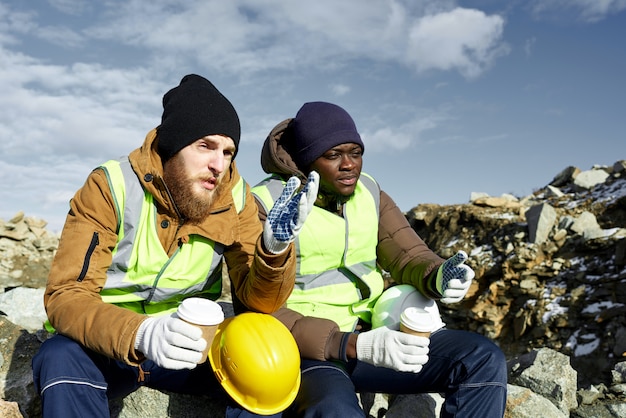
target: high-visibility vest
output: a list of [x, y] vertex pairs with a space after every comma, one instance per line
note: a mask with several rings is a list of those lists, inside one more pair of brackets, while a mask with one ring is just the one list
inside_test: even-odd
[[[126, 157], [119, 160], [111, 160], [101, 166], [105, 171], [118, 213], [118, 240], [112, 254], [112, 263], [107, 272], [107, 279], [101, 294], [102, 300], [134, 311], [151, 315], [165, 314], [176, 310], [180, 301], [191, 296], [200, 296], [215, 300], [220, 297], [222, 285], [222, 265], [224, 246], [199, 235], [190, 235], [187, 243], [178, 247], [172, 256], [168, 256], [159, 241], [156, 209], [152, 194], [145, 191]], [[241, 211], [245, 202], [245, 181], [241, 179], [233, 188], [232, 193], [237, 212]]]
[[[318, 207], [313, 208], [295, 241], [297, 261], [297, 271], [294, 289], [287, 301], [287, 307], [304, 315], [325, 318], [335, 321], [343, 331], [354, 331], [359, 319], [370, 322], [372, 306], [383, 291], [384, 281], [376, 262], [376, 249], [378, 241], [378, 229], [380, 198], [380, 188], [373, 178], [362, 172], [353, 196], [343, 205], [343, 217]], [[270, 176], [252, 189], [253, 194], [259, 199], [268, 214], [284, 188], [285, 182], [277, 176]]]

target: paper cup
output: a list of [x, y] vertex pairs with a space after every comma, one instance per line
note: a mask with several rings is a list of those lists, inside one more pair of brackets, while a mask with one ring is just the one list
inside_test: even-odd
[[185, 299], [179, 306], [177, 312], [177, 316], [181, 319], [202, 329], [203, 334], [203, 338], [207, 341], [207, 345], [198, 364], [204, 363], [207, 359], [207, 355], [210, 348], [218, 326], [224, 321], [224, 314], [220, 305], [212, 300], [202, 298], [194, 297]]
[[400, 317], [400, 331], [429, 338], [432, 331], [436, 328], [436, 324], [430, 313], [422, 309], [414, 307], [409, 307], [403, 311]]

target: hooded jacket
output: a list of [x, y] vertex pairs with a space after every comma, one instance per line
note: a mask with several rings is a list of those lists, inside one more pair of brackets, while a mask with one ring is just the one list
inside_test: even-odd
[[[146, 359], [142, 353], [133, 349], [137, 331], [145, 315], [103, 302], [100, 293], [107, 279], [107, 271], [112, 261], [112, 252], [118, 240], [117, 230], [118, 216], [114, 200], [104, 170], [99, 168], [91, 172], [82, 188], [78, 190], [72, 199], [57, 251], [51, 267], [44, 297], [44, 303], [50, 324], [60, 333], [99, 353], [130, 364], [137, 364]], [[156, 129], [147, 134], [142, 146], [129, 154], [129, 161], [143, 188], [153, 195], [156, 208], [159, 241], [169, 256], [188, 241], [191, 235], [198, 235], [225, 245], [224, 256], [234, 291], [248, 309], [271, 314], [282, 306], [289, 295], [289, 285], [293, 286], [293, 279], [285, 285], [282, 278], [293, 278], [295, 274], [295, 259], [293, 245], [282, 254], [274, 255], [264, 251], [261, 244], [262, 227], [247, 183], [244, 208], [238, 214], [230, 190], [241, 179], [234, 160], [223, 179], [224, 191], [213, 204], [213, 210], [204, 222], [197, 224], [184, 223], [163, 181], [163, 167], [156, 149]], [[90, 252], [93, 236], [98, 236], [96, 248]]]
[[[430, 250], [424, 242], [411, 227], [406, 218], [388, 194], [380, 190], [380, 200], [378, 234], [378, 243], [376, 249], [377, 262], [382, 270], [388, 271], [395, 283], [412, 285], [425, 296], [435, 299], [442, 298], [435, 286], [437, 268], [445, 261]], [[319, 360], [332, 359], [345, 359], [342, 347], [346, 340], [345, 333], [340, 332], [335, 322], [323, 319], [303, 316], [285, 307], [274, 314], [291, 330], [298, 343], [302, 356]], [[286, 179], [293, 175], [299, 176], [302, 182], [306, 182], [307, 175], [300, 170], [289, 153], [292, 142], [291, 131], [289, 125], [292, 119], [287, 119], [275, 126], [264, 142], [261, 158], [261, 164], [264, 171], [269, 174], [276, 174]], [[257, 200], [260, 220], [264, 221], [267, 215], [261, 202]]]

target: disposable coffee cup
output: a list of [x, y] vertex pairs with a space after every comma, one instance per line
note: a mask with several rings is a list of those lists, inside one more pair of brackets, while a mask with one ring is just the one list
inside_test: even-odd
[[220, 305], [212, 300], [194, 297], [185, 299], [179, 306], [177, 312], [177, 316], [184, 321], [201, 328], [203, 333], [203, 338], [207, 341], [207, 345], [198, 364], [204, 363], [207, 359], [208, 351], [210, 348], [218, 326], [224, 321], [224, 313]]
[[430, 313], [422, 309], [414, 307], [409, 307], [403, 311], [400, 317], [400, 331], [429, 338], [431, 333], [436, 326]]

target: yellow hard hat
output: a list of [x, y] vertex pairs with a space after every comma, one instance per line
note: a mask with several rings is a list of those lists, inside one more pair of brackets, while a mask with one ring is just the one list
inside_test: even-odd
[[300, 386], [300, 354], [296, 343], [291, 333], [279, 320], [268, 314], [247, 312], [224, 320], [218, 328], [208, 356], [216, 377], [229, 395], [243, 407], [256, 414], [267, 415], [275, 414], [284, 410], [294, 401]]

